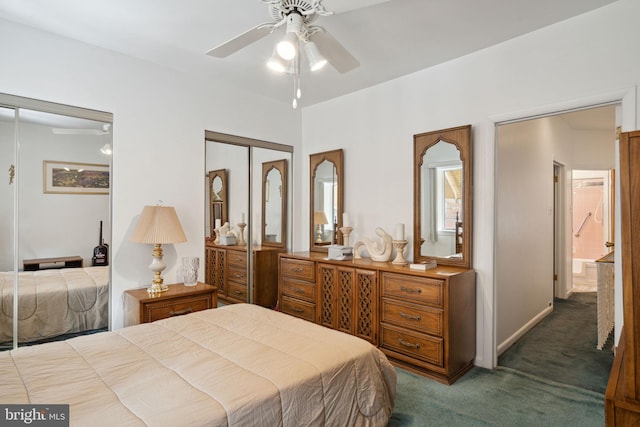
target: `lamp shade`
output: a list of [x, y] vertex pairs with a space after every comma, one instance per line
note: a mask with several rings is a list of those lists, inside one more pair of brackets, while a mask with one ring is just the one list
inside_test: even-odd
[[145, 206], [141, 214], [137, 224], [129, 239], [132, 242], [152, 244], [161, 244], [187, 242], [187, 240], [174, 207], [158, 206]]
[[328, 221], [326, 216], [324, 212], [322, 211], [315, 211], [314, 214], [314, 223], [315, 225], [322, 224], [328, 224]]

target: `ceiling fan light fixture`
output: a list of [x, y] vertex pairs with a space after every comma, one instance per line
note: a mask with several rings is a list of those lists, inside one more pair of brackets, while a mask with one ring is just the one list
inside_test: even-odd
[[298, 36], [295, 32], [287, 32], [283, 40], [279, 41], [276, 47], [278, 55], [283, 59], [290, 60], [294, 58], [297, 54]]
[[306, 43], [304, 48], [305, 52], [311, 71], [315, 71], [319, 70], [324, 67], [327, 63], [327, 59], [320, 53], [316, 44], [310, 41]]
[[284, 73], [288, 68], [287, 64], [279, 55], [274, 48], [274, 53], [269, 59], [266, 64], [268, 68], [275, 72]]

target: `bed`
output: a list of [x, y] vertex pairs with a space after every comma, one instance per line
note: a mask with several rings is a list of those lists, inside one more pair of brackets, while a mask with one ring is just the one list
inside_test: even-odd
[[70, 425], [167, 426], [187, 425], [192, 426], [386, 426], [393, 410], [396, 382], [395, 370], [380, 350], [361, 339], [272, 310], [251, 304], [235, 304], [116, 330], [35, 346], [24, 347], [0, 354], [0, 402], [23, 404], [70, 404]]
[[[23, 343], [40, 340], [71, 333], [106, 328], [108, 324], [109, 272], [107, 265], [95, 267], [53, 269], [18, 273], [18, 340]], [[13, 308], [14, 272], [0, 272], [0, 343], [13, 341]]]

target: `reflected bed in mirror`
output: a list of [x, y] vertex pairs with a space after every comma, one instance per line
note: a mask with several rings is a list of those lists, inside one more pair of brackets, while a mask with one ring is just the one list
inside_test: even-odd
[[339, 149], [310, 155], [310, 251], [327, 252], [330, 244], [342, 244], [342, 235], [338, 231], [342, 224], [343, 201], [343, 150]]
[[262, 200], [263, 204], [262, 215], [262, 246], [286, 247], [287, 201], [287, 163], [285, 159], [262, 163]]
[[414, 259], [416, 263], [433, 260], [442, 265], [452, 265], [470, 268], [471, 264], [471, 146], [471, 125], [414, 135]]

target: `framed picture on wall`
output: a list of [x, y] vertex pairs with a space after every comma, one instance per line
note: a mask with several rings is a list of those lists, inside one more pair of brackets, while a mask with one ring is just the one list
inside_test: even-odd
[[109, 165], [43, 160], [43, 189], [44, 193], [70, 194], [109, 194], [109, 187], [110, 183], [109, 174]]

